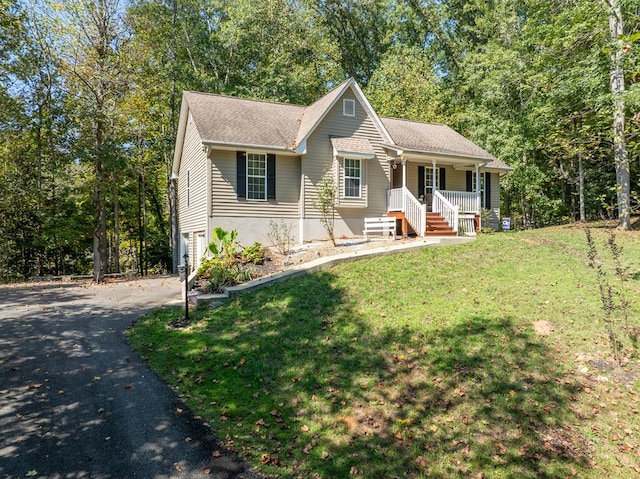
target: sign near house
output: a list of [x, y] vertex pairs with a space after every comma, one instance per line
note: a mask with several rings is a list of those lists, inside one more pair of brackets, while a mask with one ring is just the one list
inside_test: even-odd
[[502, 218], [502, 229], [505, 230], [510, 230], [511, 228], [511, 222], [510, 218]]

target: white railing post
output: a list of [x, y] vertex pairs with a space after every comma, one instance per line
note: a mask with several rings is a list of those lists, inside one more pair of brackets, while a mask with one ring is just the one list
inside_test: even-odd
[[459, 206], [452, 204], [439, 190], [434, 190], [432, 211], [439, 213], [447, 222], [456, 234], [458, 230]]

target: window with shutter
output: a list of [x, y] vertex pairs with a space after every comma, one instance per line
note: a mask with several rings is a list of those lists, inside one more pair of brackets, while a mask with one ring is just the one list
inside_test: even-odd
[[263, 201], [276, 198], [276, 154], [270, 154], [256, 153], [237, 151], [237, 198], [242, 199]]

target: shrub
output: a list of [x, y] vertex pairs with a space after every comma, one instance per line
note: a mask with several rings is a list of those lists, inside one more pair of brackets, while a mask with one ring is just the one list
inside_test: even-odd
[[263, 264], [265, 259], [265, 251], [263, 247], [259, 242], [256, 242], [252, 245], [244, 248], [242, 255], [244, 260], [242, 261], [259, 265]]
[[205, 283], [204, 290], [208, 292], [217, 293], [223, 293], [225, 287], [232, 286], [252, 279], [253, 273], [252, 269], [243, 268], [237, 262], [214, 258], [210, 258], [202, 261], [201, 265], [198, 270], [198, 275]]
[[267, 239], [275, 246], [280, 254], [285, 255], [287, 254], [293, 242], [293, 238], [291, 232], [293, 228], [291, 225], [286, 223], [281, 219], [277, 224], [274, 220], [269, 222], [269, 229], [266, 235]]
[[212, 253], [215, 259], [218, 259], [222, 257], [229, 259], [235, 258], [238, 249], [237, 234], [237, 230], [227, 231], [219, 227], [215, 227], [213, 231], [213, 241], [209, 244], [207, 249]]

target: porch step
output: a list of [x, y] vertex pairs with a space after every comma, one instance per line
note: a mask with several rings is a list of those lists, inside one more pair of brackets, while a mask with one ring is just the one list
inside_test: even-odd
[[[457, 233], [453, 231], [444, 218], [443, 218], [437, 213], [427, 212], [425, 234], [425, 236], [457, 236]], [[387, 216], [402, 220], [403, 236], [405, 236], [410, 233], [415, 233], [412, 227], [406, 220], [404, 213], [400, 212], [388, 212]]]
[[448, 224], [446, 220], [437, 213], [433, 212], [427, 212], [426, 217], [426, 225], [425, 236], [458, 236]]

